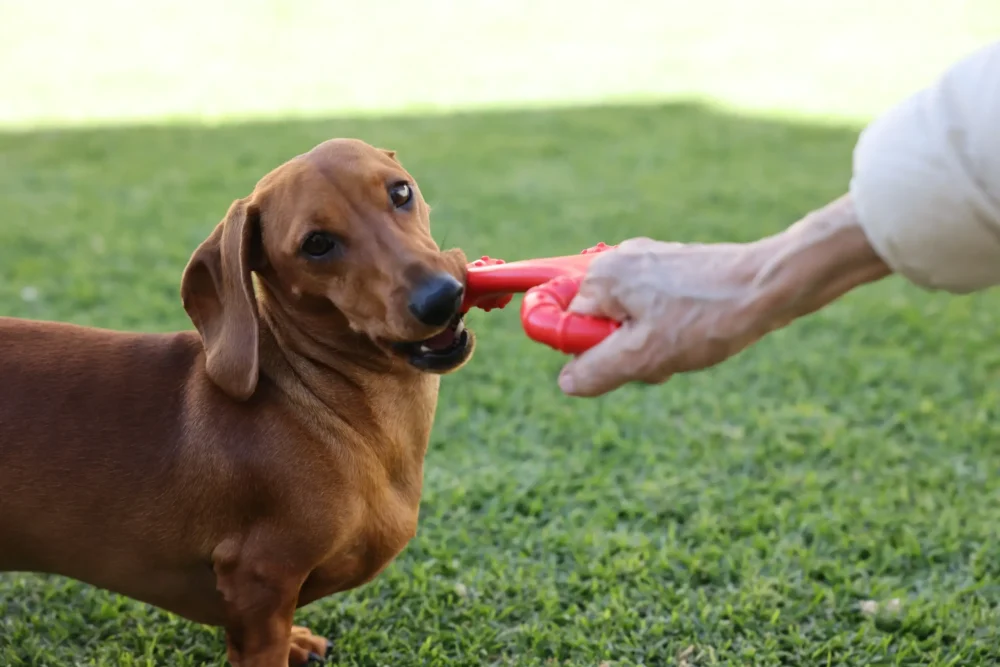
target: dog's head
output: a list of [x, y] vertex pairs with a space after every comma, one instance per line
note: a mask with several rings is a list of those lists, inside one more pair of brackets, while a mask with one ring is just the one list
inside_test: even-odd
[[[333, 139], [278, 167], [259, 181], [252, 194], [234, 202], [223, 220], [193, 254], [182, 278], [182, 302], [205, 344], [209, 376], [233, 397], [247, 398], [257, 384], [259, 312], [252, 275], [255, 271], [291, 312], [309, 313], [311, 336], [343, 334], [344, 326], [371, 339], [385, 354], [395, 355], [421, 371], [444, 374], [462, 366], [471, 356], [475, 338], [465, 326], [460, 311], [466, 275], [466, 258], [460, 250], [442, 251], [430, 235], [429, 209], [414, 179], [397, 160], [394, 152], [375, 148], [359, 140]], [[328, 324], [330, 332], [315, 331], [318, 322]]]

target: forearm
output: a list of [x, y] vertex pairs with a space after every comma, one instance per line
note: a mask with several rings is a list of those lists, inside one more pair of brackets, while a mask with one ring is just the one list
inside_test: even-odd
[[851, 289], [892, 273], [871, 246], [858, 222], [850, 196], [844, 196], [773, 236], [751, 243], [688, 244], [659, 242], [646, 238], [628, 239], [616, 249], [594, 259], [569, 310], [576, 313], [618, 319], [623, 325], [597, 346], [567, 365], [560, 377], [560, 385], [569, 395], [598, 395], [629, 381], [662, 382], [674, 374], [708, 368], [741, 351], [768, 333], [831, 302]]
[[782, 232], [753, 244], [752, 253], [758, 257], [757, 269], [753, 277], [752, 310], [767, 329], [779, 328], [793, 320], [821, 309], [855, 288], [881, 279], [891, 274], [891, 269], [874, 250], [860, 224], [851, 196], [844, 195], [822, 208], [812, 212]]

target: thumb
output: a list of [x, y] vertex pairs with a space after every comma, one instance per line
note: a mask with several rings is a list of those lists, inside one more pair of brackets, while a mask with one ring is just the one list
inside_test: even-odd
[[639, 336], [632, 321], [625, 323], [600, 343], [566, 364], [559, 375], [559, 386], [564, 393], [571, 396], [586, 397], [596, 397], [618, 388], [627, 382], [637, 379], [639, 368], [635, 367], [639, 357], [635, 353]]
[[605, 315], [604, 309], [601, 306], [601, 302], [596, 295], [584, 293], [582, 289], [574, 297], [567, 308], [567, 312], [584, 315], [600, 317]]
[[618, 299], [611, 285], [607, 281], [588, 276], [581, 283], [576, 294], [567, 308], [567, 312], [583, 315], [624, 321], [629, 317], [622, 303]]

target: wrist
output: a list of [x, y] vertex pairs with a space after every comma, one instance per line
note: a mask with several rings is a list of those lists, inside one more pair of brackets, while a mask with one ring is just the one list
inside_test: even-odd
[[852, 289], [881, 279], [891, 274], [891, 270], [872, 247], [860, 224], [850, 195], [844, 195], [826, 206], [810, 213], [784, 231], [755, 243], [752, 251], [758, 259], [753, 280], [755, 309], [763, 317], [766, 328], [776, 328], [828, 305]]

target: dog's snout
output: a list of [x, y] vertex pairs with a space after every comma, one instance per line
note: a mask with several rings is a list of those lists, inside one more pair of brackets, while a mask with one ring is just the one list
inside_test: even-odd
[[464, 289], [462, 283], [448, 273], [437, 273], [426, 279], [412, 292], [409, 305], [410, 310], [417, 319], [422, 323], [429, 326], [440, 326], [447, 323], [454, 317], [461, 305]]

